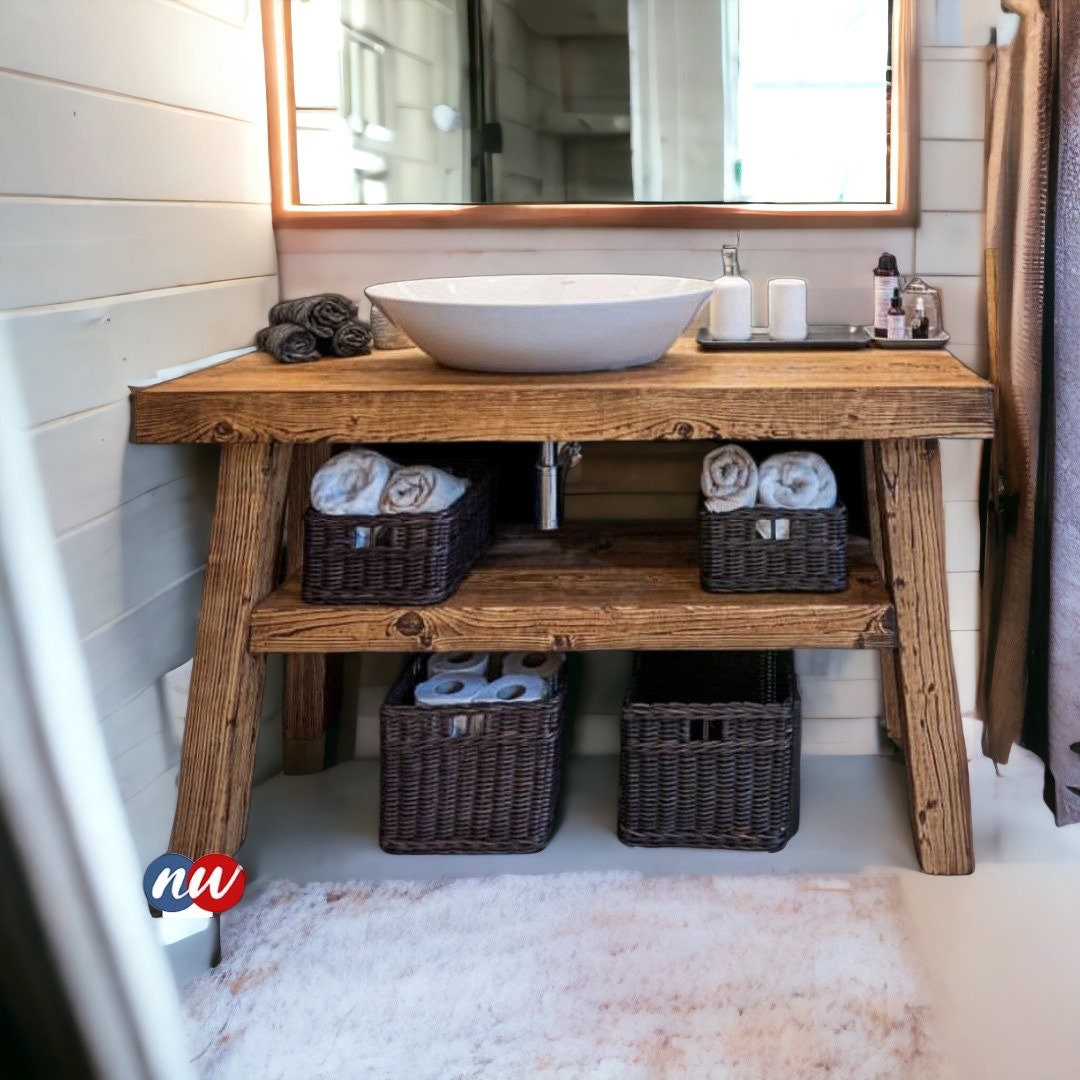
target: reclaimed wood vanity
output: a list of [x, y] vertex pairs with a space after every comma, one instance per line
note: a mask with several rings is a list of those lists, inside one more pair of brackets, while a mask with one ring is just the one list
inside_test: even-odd
[[[364, 651], [869, 648], [880, 649], [887, 729], [905, 752], [914, 845], [926, 873], [965, 874], [974, 868], [967, 766], [949, 637], [938, 438], [989, 438], [993, 432], [991, 386], [944, 350], [703, 354], [689, 341], [680, 341], [661, 362], [628, 371], [542, 376], [478, 374], [440, 367], [417, 349], [288, 367], [259, 352], [133, 393], [132, 440], [138, 443], [219, 443], [222, 452], [170, 850], [196, 856], [212, 851], [235, 852], [244, 839], [267, 653], [286, 653], [286, 731], [321, 737], [325, 654]], [[429, 608], [304, 605], [299, 596], [300, 522], [310, 477], [335, 443], [691, 440], [862, 440], [872, 536], [852, 542], [850, 587], [840, 594], [707, 594], [699, 589], [694, 522], [574, 525], [550, 534], [508, 528], [451, 600]], [[286, 575], [277, 581], [283, 543]]]

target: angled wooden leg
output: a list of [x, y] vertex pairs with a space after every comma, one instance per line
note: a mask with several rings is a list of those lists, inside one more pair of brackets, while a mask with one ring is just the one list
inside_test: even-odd
[[[283, 710], [283, 757], [284, 773], [292, 775], [318, 772], [324, 767], [326, 754], [325, 732], [336, 695], [328, 686], [327, 658], [321, 654], [287, 654], [284, 659]], [[303, 562], [303, 515], [308, 504], [311, 479], [317, 469], [329, 459], [331, 446], [325, 443], [294, 446], [288, 489], [286, 519], [286, 574], [290, 577], [301, 573]]]
[[[898, 747], [902, 747], [905, 722], [903, 715], [903, 701], [900, 694], [898, 679], [899, 674], [896, 654], [890, 650], [881, 650], [879, 655], [885, 719], [885, 727], [888, 738]], [[874, 443], [864, 443], [864, 465], [866, 482], [867, 507], [872, 553], [883, 579], [887, 581], [889, 576], [884, 554], [884, 542], [877, 496], [876, 463]]]
[[965, 748], [949, 635], [945, 570], [940, 468], [937, 441], [893, 440], [876, 444], [876, 495], [887, 575], [896, 608], [898, 641], [897, 660], [899, 696], [913, 833], [922, 870], [936, 874], [966, 874], [974, 869], [970, 798]]
[[280, 548], [290, 447], [276, 444], [247, 443], [223, 446], [181, 759], [179, 794], [169, 849], [196, 858], [208, 852], [236, 853], [244, 837], [250, 795], [266, 660], [247, 651], [251, 609], [270, 591]]

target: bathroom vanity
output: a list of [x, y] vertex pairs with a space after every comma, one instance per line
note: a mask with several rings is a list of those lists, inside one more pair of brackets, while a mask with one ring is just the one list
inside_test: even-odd
[[[921, 865], [928, 873], [961, 874], [974, 869], [966, 758], [949, 640], [938, 438], [989, 438], [993, 432], [991, 386], [945, 351], [704, 354], [682, 339], [661, 361], [641, 369], [568, 375], [479, 374], [440, 367], [417, 349], [289, 367], [258, 352], [133, 393], [132, 441], [143, 443], [219, 443], [222, 455], [180, 774], [180, 790], [170, 849], [192, 855], [238, 849], [244, 837], [267, 653], [287, 653], [286, 734], [321, 746], [325, 654], [363, 651], [872, 648], [881, 650], [887, 730], [905, 751], [914, 841]], [[300, 522], [310, 478], [335, 443], [690, 440], [863, 440], [872, 536], [852, 543], [850, 585], [841, 593], [708, 594], [699, 589], [695, 522], [576, 525], [551, 533], [509, 527], [453, 597], [431, 608], [304, 605], [300, 598]], [[284, 539], [286, 578], [276, 580]]]

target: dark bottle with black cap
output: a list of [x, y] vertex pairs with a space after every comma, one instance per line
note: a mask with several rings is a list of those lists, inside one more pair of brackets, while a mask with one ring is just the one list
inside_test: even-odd
[[901, 285], [897, 261], [893, 254], [886, 252], [881, 255], [877, 267], [874, 271], [874, 336], [884, 338], [888, 336], [888, 318], [894, 291], [899, 289]]

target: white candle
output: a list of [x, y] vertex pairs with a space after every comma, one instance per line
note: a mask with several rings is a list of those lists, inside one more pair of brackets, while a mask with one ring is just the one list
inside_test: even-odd
[[804, 340], [808, 334], [807, 315], [807, 286], [805, 280], [793, 278], [775, 278], [768, 282], [769, 337], [775, 340]]

